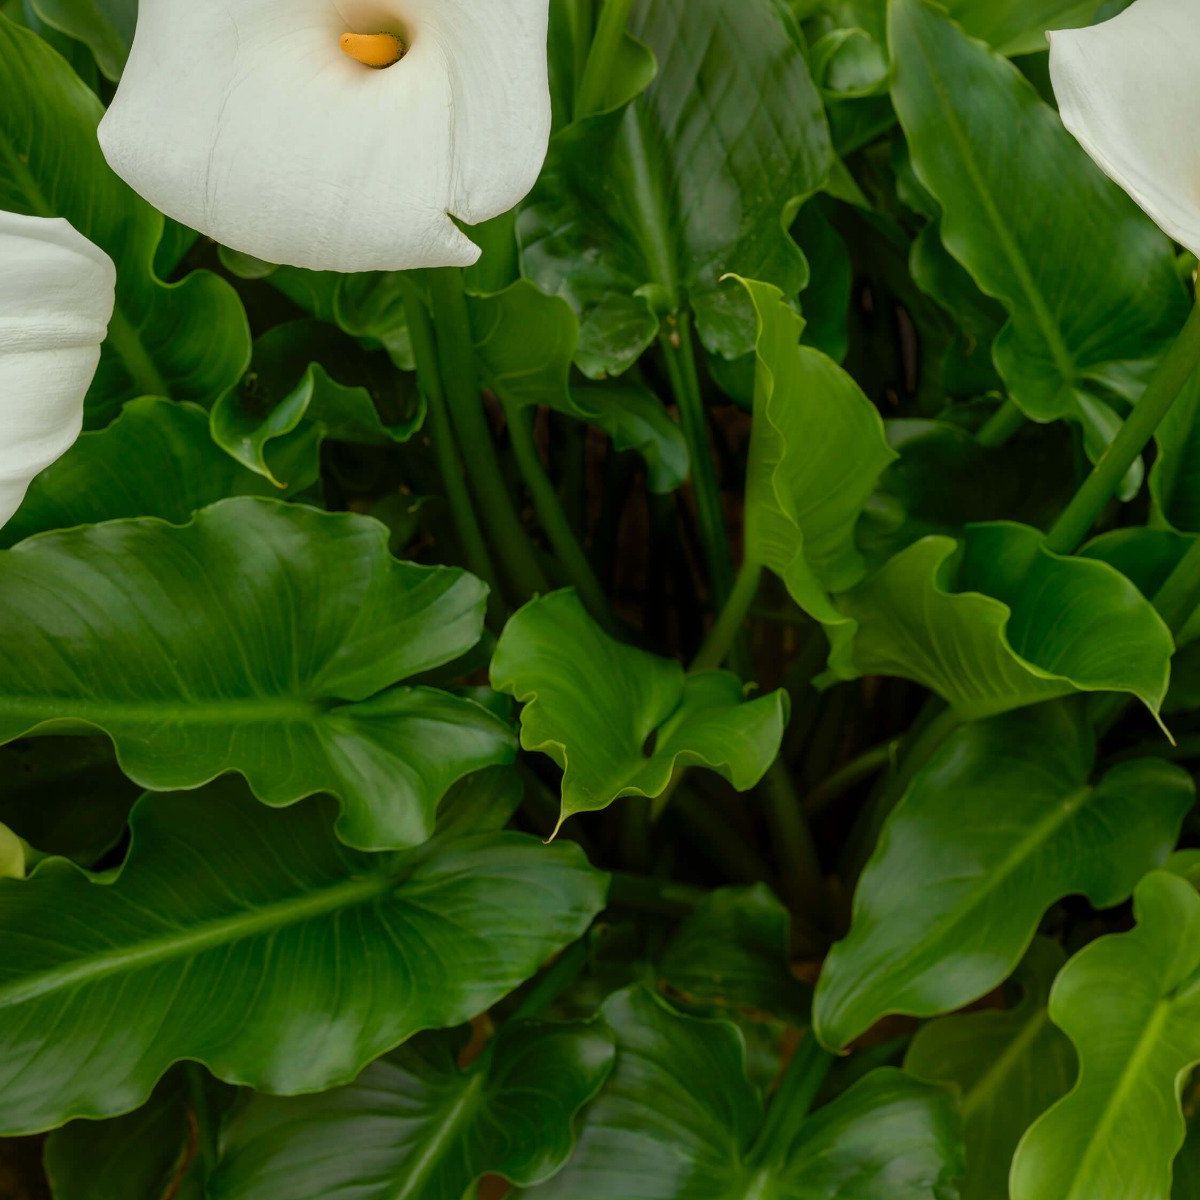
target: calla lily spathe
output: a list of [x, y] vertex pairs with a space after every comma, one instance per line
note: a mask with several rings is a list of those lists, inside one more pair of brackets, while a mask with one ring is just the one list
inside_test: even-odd
[[0, 212], [0, 527], [16, 512], [33, 477], [63, 454], [77, 438], [82, 425], [84, 398], [94, 376], [114, 306], [116, 271], [108, 256], [65, 221]]
[[472, 225], [511, 209], [530, 190], [544, 161], [551, 124], [546, 45], [549, 0], [141, 0], [132, 52], [116, 96], [99, 129], [100, 144], [112, 168], [156, 208], [232, 248], [276, 263], [344, 272], [471, 264], [480, 252], [447, 215]]
[[1200, 256], [1200, 0], [1138, 0], [1125, 12], [1095, 27], [1051, 33], [1051, 78], [1064, 123], [1104, 172], [1125, 189], [1167, 234]]

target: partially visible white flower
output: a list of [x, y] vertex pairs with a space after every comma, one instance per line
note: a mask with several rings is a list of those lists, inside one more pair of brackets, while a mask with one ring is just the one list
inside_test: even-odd
[[110, 258], [63, 219], [33, 217], [0, 211], [0, 527], [16, 512], [32, 479], [71, 447], [82, 427], [84, 398], [94, 376], [114, 306], [116, 273]]
[[1165, 232], [1195, 254], [1200, 255], [1200, 0], [1138, 0], [1125, 12], [1095, 27], [1051, 33], [1051, 78], [1064, 123], [1105, 173], [1125, 189]]
[[228, 246], [273, 263], [344, 272], [471, 264], [480, 252], [446, 214], [472, 225], [509, 210], [532, 188], [545, 156], [551, 124], [546, 44], [549, 0], [141, 0], [133, 49], [114, 101], [99, 128], [100, 143], [112, 169], [158, 209]]

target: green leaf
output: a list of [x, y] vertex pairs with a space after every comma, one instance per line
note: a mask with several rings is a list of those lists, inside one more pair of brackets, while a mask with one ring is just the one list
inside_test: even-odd
[[633, 363], [658, 332], [658, 311], [692, 307], [705, 347], [730, 359], [751, 351], [754, 324], [743, 294], [719, 282], [729, 272], [770, 281], [794, 296], [806, 282], [806, 262], [785, 229], [800, 202], [819, 188], [832, 164], [830, 142], [819, 95], [809, 75], [793, 20], [774, 0], [638, 0], [629, 31], [653, 51], [660, 68], [654, 82], [626, 108], [580, 121], [556, 134], [542, 178], [524, 207], [519, 222], [523, 272], [544, 290], [564, 296], [583, 319], [577, 361], [587, 375], [620, 374]]
[[209, 415], [196, 405], [146, 397], [128, 402], [114, 422], [102, 430], [83, 434], [63, 457], [36, 477], [19, 511], [0, 532], [0, 546], [8, 547], [37, 533], [129, 517], [152, 516], [176, 524], [186, 523], [198, 509], [230, 496], [274, 493], [270, 484], [240, 467], [214, 443], [208, 433]]
[[1173, 645], [1169, 631], [1140, 591], [1108, 564], [1081, 558], [1064, 558], [1045, 550], [1039, 531], [1009, 522], [968, 526], [963, 543], [931, 535], [909, 546], [855, 588], [837, 597], [838, 612], [858, 626], [852, 640], [838, 627], [830, 678], [883, 674], [913, 679], [940, 694], [963, 719], [975, 719], [1076, 692], [1111, 691], [1132, 694], [1157, 713], [1165, 694]]
[[982, 0], [948, 0], [945, 6], [949, 13], [972, 36], [988, 42], [1001, 53], [1010, 56], [1034, 53], [1047, 48], [1046, 31], [1088, 25], [1101, 5], [1101, 0]]
[[849, 375], [819, 351], [798, 344], [802, 323], [776, 288], [746, 280], [759, 328], [756, 350], [755, 414], [747, 473], [745, 522], [747, 559], [765, 565], [782, 578], [794, 600], [811, 615], [834, 628], [841, 620], [828, 595], [857, 584], [867, 569], [855, 542], [855, 526], [882, 472], [896, 456], [888, 445], [880, 415]]
[[1002, 302], [1010, 320], [993, 347], [996, 364], [1015, 401], [1033, 419], [1046, 421], [1070, 415], [1081, 418], [1081, 398], [1090, 386], [1101, 384], [1133, 400], [1147, 371], [1183, 322], [1186, 306], [1168, 240], [1090, 160], [1015, 67], [971, 39], [928, 0], [892, 0], [889, 37], [894, 61], [893, 99], [905, 133], [917, 177], [942, 208], [942, 240], [984, 292]]
[[520, 280], [499, 293], [468, 298], [478, 366], [484, 383], [509, 404], [519, 407], [545, 406], [598, 427], [608, 434], [617, 450], [635, 449], [647, 463], [650, 490], [662, 493], [678, 487], [688, 478], [688, 455], [683, 433], [653, 393], [633, 381], [571, 387], [571, 369], [579, 339], [579, 320], [565, 299], [542, 292], [527, 280]]
[[204, 1135], [197, 1126], [204, 1117], [219, 1112], [235, 1093], [206, 1077], [201, 1085], [205, 1114], [196, 1113], [196, 1097], [188, 1086], [188, 1071], [199, 1077], [198, 1067], [176, 1066], [163, 1077], [146, 1105], [131, 1113], [105, 1121], [75, 1120], [51, 1133], [45, 1144], [44, 1164], [55, 1200], [203, 1200], [202, 1165], [198, 1160], [196, 1140]]
[[774, 1015], [797, 1022], [807, 1020], [812, 992], [790, 970], [790, 914], [764, 883], [744, 888], [721, 888], [711, 893], [683, 922], [658, 962], [659, 974], [669, 987], [688, 1001]]
[[602, 810], [620, 796], [635, 795], [654, 797], [663, 793], [677, 767], [698, 765], [717, 771], [742, 792], [756, 785], [777, 754], [789, 710], [785, 691], [746, 702], [742, 682], [729, 672], [709, 671], [688, 675], [677, 661], [659, 658], [610, 638], [587, 613], [575, 592], [569, 588], [530, 602], [509, 621], [498, 642], [491, 666], [492, 687], [522, 701], [521, 738], [523, 748], [548, 754], [563, 770], [561, 820], [581, 812]]
[[1195, 801], [1195, 789], [1187, 772], [1158, 758], [1129, 761], [1090, 783], [1095, 737], [1077, 705], [1055, 703], [968, 725], [951, 734], [889, 817], [856, 891], [850, 934], [831, 951], [817, 986], [813, 1023], [821, 1042], [832, 1048], [844, 1047], [890, 1012], [924, 1017], [951, 1011], [983, 996], [1007, 978], [1028, 947], [1047, 908], [1064, 897], [1083, 893], [1096, 908], [1109, 908], [1125, 900], [1144, 873], [1161, 864], [1173, 848], [1184, 817]]
[[26, 865], [24, 847], [20, 838], [10, 829], [6, 825], [0, 824], [0, 879], [24, 879]]
[[113, 82], [120, 78], [132, 41], [137, 15], [137, 0], [32, 0], [32, 7], [39, 17], [52, 27], [86, 44], [92, 52], [103, 74]]
[[87, 423], [95, 428], [111, 419], [124, 401], [143, 394], [167, 396], [177, 400], [210, 401], [239, 379], [249, 360], [249, 332], [242, 306], [231, 286], [210, 272], [195, 272], [169, 287], [155, 277], [152, 266], [164, 219], [111, 173], [96, 142], [96, 127], [103, 112], [99, 101], [57, 54], [33, 34], [0, 17], [0, 146], [0, 208], [33, 215], [63, 217], [113, 258], [118, 270], [116, 307], [98, 372], [89, 394]]
[[1200, 533], [1200, 433], [1197, 429], [1197, 421], [1200, 416], [1200, 372], [1190, 379], [1156, 431], [1157, 457], [1151, 469], [1149, 486], [1154, 523], [1193, 533]]
[[1185, 1127], [1178, 1097], [1184, 1074], [1200, 1060], [1200, 899], [1191, 883], [1163, 870], [1149, 875], [1138, 885], [1134, 900], [1136, 929], [1099, 939], [1077, 954], [1061, 972], [1050, 997], [1050, 1017], [1074, 1042], [1081, 1062], [1076, 1087], [1030, 1129], [1017, 1151], [1011, 1179], [1011, 1200], [1170, 1200], [1171, 1162], [1184, 1143]]
[[609, 1082], [587, 1114], [578, 1150], [561, 1174], [533, 1195], [540, 1200], [805, 1200], [853, 1195], [854, 1200], [927, 1200], [954, 1196], [952, 1181], [961, 1171], [957, 1124], [948, 1094], [894, 1070], [875, 1071], [783, 1137], [755, 1146], [764, 1118], [762, 1098], [746, 1076], [744, 1039], [733, 1024], [679, 1015], [650, 993], [637, 988], [611, 997], [602, 1010], [617, 1037], [617, 1066]]
[[474, 1195], [473, 1187], [484, 1174], [496, 1174], [522, 1187], [550, 1177], [568, 1157], [574, 1143], [573, 1118], [596, 1093], [611, 1070], [614, 1054], [612, 1036], [599, 1023], [548, 1025], [519, 1022], [506, 1024], [480, 1057], [463, 1071], [455, 1063], [460, 1040], [449, 1034], [427, 1035], [374, 1063], [350, 1086], [318, 1096], [283, 1099], [256, 1096], [223, 1131], [221, 1165], [207, 1187], [208, 1200], [311, 1200], [315, 1197], [354, 1196], [361, 1200], [444, 1200]]
[[911, 1042], [904, 1068], [922, 1079], [951, 1086], [958, 1091], [964, 1125], [967, 1171], [961, 1186], [961, 1200], [1007, 1200], [1009, 1171], [1017, 1144], [1029, 1125], [1070, 1088], [1075, 1072], [1075, 1054], [1067, 1038], [1048, 1020], [1047, 1001], [1052, 983], [1065, 958], [1060, 948], [1048, 939], [1036, 939], [1014, 978], [1023, 991], [1020, 1001], [1011, 1008], [954, 1015], [926, 1024]]
[[415, 844], [430, 836], [438, 801], [456, 778], [513, 756], [509, 727], [477, 703], [428, 688], [399, 686], [404, 679], [452, 661], [476, 644], [482, 630], [485, 587], [463, 571], [399, 563], [386, 554], [387, 531], [375, 521], [258, 499], [232, 499], [204, 509], [184, 528], [142, 519], [44, 535], [0, 553], [0, 624], [7, 632], [0, 664], [0, 742], [56, 721], [86, 722], [112, 737], [124, 771], [142, 787], [158, 790], [197, 786], [229, 770], [244, 774], [261, 800], [276, 807], [324, 790], [343, 800], [338, 832], [354, 845], [372, 849]]
[[[387, 358], [377, 363], [333, 327], [314, 319], [276, 325], [255, 342], [250, 371], [238, 387], [225, 393], [213, 407], [211, 417], [212, 438], [243, 466], [284, 489], [310, 486], [320, 475], [320, 444], [327, 438], [366, 445], [386, 445], [407, 442], [421, 426], [425, 411], [408, 378], [398, 373]], [[353, 386], [333, 378], [325, 365], [334, 363], [345, 380], [354, 377]], [[381, 408], [390, 414], [385, 421]]]
[[276, 1094], [304, 1093], [347, 1083], [369, 1062], [424, 1029], [458, 1024], [484, 1010], [535, 972], [545, 959], [579, 937], [604, 903], [606, 883], [570, 842], [548, 848], [524, 835], [501, 833], [435, 839], [412, 851], [377, 856], [347, 849], [332, 834], [334, 804], [322, 797], [276, 813], [251, 800], [240, 781], [225, 780], [202, 791], [145, 797], [133, 811], [130, 858], [116, 877], [103, 883], [61, 859], [45, 860], [27, 881], [0, 884], [0, 936], [8, 949], [0, 968], [0, 1129], [13, 1133], [51, 1128], [71, 1118], [116, 1116], [140, 1106], [169, 1065], [183, 1057], [203, 1063], [220, 1079]]

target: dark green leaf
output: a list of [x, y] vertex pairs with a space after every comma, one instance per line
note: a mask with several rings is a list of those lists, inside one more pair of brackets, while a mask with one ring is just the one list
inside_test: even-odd
[[40, 18], [56, 29], [88, 45], [104, 75], [114, 81], [120, 78], [132, 42], [137, 14], [137, 0], [32, 0], [33, 7]]
[[1027, 1127], [1070, 1088], [1075, 1072], [1075, 1054], [1066, 1036], [1051, 1023], [1046, 1007], [1051, 985], [1065, 957], [1054, 942], [1037, 939], [1014, 977], [1024, 993], [1014, 1008], [953, 1015], [927, 1024], [913, 1039], [904, 1066], [919, 1078], [957, 1088], [964, 1125], [967, 1171], [961, 1187], [961, 1200], [1006, 1200], [1012, 1157]]
[[524, 748], [548, 754], [563, 770], [562, 817], [606, 808], [614, 800], [625, 795], [659, 796], [679, 766], [701, 765], [719, 772], [741, 792], [755, 785], [777, 755], [789, 709], [785, 691], [747, 701], [741, 681], [726, 671], [707, 671], [688, 675], [677, 661], [660, 658], [612, 639], [591, 619], [573, 590], [563, 590], [530, 602], [509, 621], [497, 645], [491, 668], [492, 687], [522, 701], [521, 740]]
[[1101, 4], [1101, 0], [948, 0], [945, 6], [949, 12], [972, 36], [987, 41], [1001, 53], [1009, 56], [1034, 53], [1047, 47], [1046, 30], [1062, 29], [1089, 24]]
[[242, 306], [227, 283], [211, 273], [195, 272], [177, 285], [165, 286], [153, 273], [152, 265], [163, 227], [163, 217], [134, 194], [109, 169], [100, 152], [95, 133], [102, 109], [95, 95], [70, 71], [65, 62], [36, 36], [0, 17], [0, 202], [0, 208], [34, 215], [63, 217], [112, 257], [118, 269], [117, 302], [99, 370], [88, 397], [89, 425], [104, 425], [127, 399], [146, 394], [209, 402], [242, 376], [249, 358], [249, 334]]
[[182, 1057], [202, 1062], [221, 1079], [279, 1095], [315, 1091], [352, 1080], [367, 1063], [422, 1029], [458, 1024], [482, 1011], [536, 971], [546, 958], [578, 938], [604, 903], [605, 882], [570, 842], [548, 848], [523, 835], [500, 833], [434, 840], [413, 851], [376, 856], [347, 849], [332, 834], [335, 805], [321, 797], [276, 813], [253, 801], [239, 782], [228, 779], [201, 791], [147, 797], [135, 808], [129, 862], [111, 882], [99, 882], [63, 860], [45, 860], [27, 881], [0, 883], [0, 934], [8, 950], [0, 967], [0, 1128], [11, 1133], [49, 1128], [71, 1118], [116, 1116], [140, 1105], [169, 1065]]
[[827, 958], [815, 997], [814, 1025], [823, 1043], [835, 1049], [848, 1044], [888, 1013], [928, 1016], [952, 1011], [986, 994], [1008, 977], [1028, 947], [1046, 909], [1063, 897], [1083, 893], [1097, 907], [1108, 908], [1126, 899], [1141, 876], [1166, 860], [1196, 794], [1185, 771], [1156, 758], [1123, 763], [1095, 782], [1090, 782], [1095, 738], [1077, 705], [1061, 703], [1028, 709], [964, 727], [951, 734], [889, 818], [856, 892], [850, 933]]
[[85, 722], [110, 734], [125, 772], [143, 787], [159, 790], [196, 786], [229, 770], [243, 773], [263, 802], [282, 806], [319, 791], [332, 792], [344, 802], [338, 830], [352, 844], [373, 848], [415, 844], [430, 835], [438, 801], [456, 778], [513, 755], [509, 728], [477, 703], [428, 688], [399, 686], [404, 679], [456, 659], [477, 642], [482, 629], [485, 587], [463, 571], [399, 563], [386, 554], [387, 531], [374, 521], [257, 499], [233, 499], [203, 510], [184, 528], [142, 519], [41, 536], [0, 553], [0, 624], [7, 634], [0, 655], [0, 740], [10, 740], [51, 721]]
[[351, 1085], [324, 1095], [286, 1099], [256, 1097], [239, 1113], [222, 1134], [222, 1164], [208, 1186], [207, 1200], [426, 1200], [467, 1197], [485, 1172], [525, 1187], [551, 1176], [568, 1157], [574, 1142], [573, 1117], [601, 1086], [610, 1071], [614, 1054], [612, 1038], [598, 1021], [588, 1025], [506, 1024], [479, 1059], [462, 1071], [456, 1066], [457, 1039], [447, 1034], [427, 1035], [372, 1064]]
[[820, 187], [831, 165], [830, 142], [819, 97], [798, 47], [798, 32], [782, 6], [770, 0], [638, 0], [630, 29], [657, 57], [660, 72], [647, 90], [624, 109], [574, 123], [554, 137], [544, 175], [524, 207], [519, 224], [524, 272], [546, 291], [564, 295], [583, 319], [577, 362], [589, 376], [623, 373], [657, 334], [659, 309], [693, 308], [704, 345], [725, 357], [738, 357], [752, 348], [753, 320], [737, 287], [721, 287], [720, 278], [730, 272], [767, 280], [794, 296], [807, 280], [804, 258], [784, 229], [799, 202]]
[[561, 1174], [534, 1194], [540, 1200], [810, 1200], [820, 1197], [852, 1197], [856, 1200], [949, 1200], [961, 1167], [957, 1125], [948, 1093], [892, 1070], [875, 1071], [785, 1136], [758, 1148], [754, 1143], [763, 1121], [763, 1103], [745, 1072], [745, 1047], [740, 1032], [730, 1023], [680, 1016], [651, 994], [637, 989], [612, 996], [602, 1010], [617, 1036], [617, 1066], [607, 1086], [587, 1114], [578, 1150]]

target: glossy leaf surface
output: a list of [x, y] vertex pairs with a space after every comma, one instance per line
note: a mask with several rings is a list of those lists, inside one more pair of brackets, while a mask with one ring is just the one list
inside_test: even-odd
[[[523, 835], [500, 833], [435, 839], [415, 851], [373, 856], [345, 848], [332, 834], [333, 804], [321, 798], [276, 813], [255, 802], [235, 780], [200, 791], [145, 797], [134, 813], [129, 861], [115, 878], [100, 882], [63, 860], [46, 860], [27, 881], [0, 884], [0, 929], [9, 952], [0, 967], [0, 1128], [10, 1133], [49, 1128], [71, 1118], [114, 1116], [139, 1106], [169, 1065], [182, 1057], [201, 1061], [220, 1078], [275, 1093], [309, 1092], [347, 1082], [370, 1061], [422, 1029], [458, 1024], [482, 1011], [537, 970], [544, 960], [580, 935], [604, 902], [605, 882], [572, 844], [547, 847]], [[79, 1057], [87, 1057], [88, 1072], [75, 1069]]]
[[615, 1050], [610, 1036], [600, 1021], [587, 1025], [506, 1024], [480, 1057], [464, 1070], [455, 1065], [459, 1039], [447, 1034], [425, 1035], [372, 1064], [351, 1085], [319, 1096], [290, 1098], [255, 1097], [223, 1130], [221, 1166], [208, 1184], [208, 1200], [436, 1200], [466, 1196], [486, 1172], [526, 1187], [551, 1175], [569, 1155], [574, 1142], [573, 1122], [579, 1109], [596, 1093], [611, 1069]]
[[492, 686], [525, 704], [521, 719], [521, 745], [548, 755], [563, 768], [562, 819], [580, 812], [600, 810], [624, 795], [661, 795], [678, 766], [701, 765], [719, 772], [742, 792], [757, 783], [777, 754], [789, 707], [784, 691], [747, 702], [741, 681], [726, 671], [707, 671], [688, 675], [677, 661], [657, 657], [614, 640], [595, 624], [574, 592], [566, 589], [531, 602], [509, 621], [496, 647], [491, 668]]
[[124, 771], [141, 786], [157, 790], [196, 786], [230, 770], [244, 774], [262, 801], [279, 806], [323, 790], [344, 802], [338, 832], [352, 844], [375, 848], [417, 844], [430, 834], [438, 801], [456, 778], [512, 757], [512, 737], [506, 725], [478, 704], [431, 688], [396, 686], [410, 676], [451, 661], [475, 644], [482, 630], [484, 586], [461, 571], [398, 563], [386, 553], [387, 530], [372, 521], [253, 498], [212, 505], [183, 528], [148, 520], [120, 522], [35, 538], [0, 555], [0, 621], [7, 633], [0, 655], [0, 740], [8, 741], [50, 721], [75, 720], [95, 726], [113, 738]]
[[1074, 705], [1054, 703], [971, 724], [952, 733], [889, 817], [856, 892], [850, 933], [827, 958], [817, 989], [813, 1019], [820, 1039], [831, 1048], [843, 1047], [888, 1013], [928, 1016], [954, 1010], [986, 994], [1009, 975], [1026, 950], [1046, 909], [1062, 897], [1082, 893], [1098, 908], [1109, 908], [1127, 898], [1140, 878], [1167, 858], [1196, 793], [1188, 773], [1157, 758], [1125, 762], [1091, 783], [1094, 737]]
[[811, 1200], [823, 1196], [853, 1195], [856, 1200], [930, 1200], [931, 1196], [949, 1195], [961, 1167], [956, 1122], [948, 1094], [895, 1071], [876, 1071], [782, 1137], [761, 1148], [753, 1144], [764, 1118], [762, 1099], [745, 1074], [745, 1046], [737, 1029], [729, 1023], [680, 1016], [651, 994], [637, 989], [613, 995], [602, 1010], [617, 1036], [617, 1064], [612, 1077], [588, 1113], [578, 1149], [561, 1174], [533, 1194], [541, 1200], [737, 1200], [755, 1196], [777, 1200]]
[[1171, 1197], [1171, 1162], [1184, 1143], [1185, 1131], [1178, 1093], [1184, 1073], [1200, 1060], [1200, 897], [1191, 883], [1168, 871], [1149, 874], [1135, 892], [1135, 930], [1105, 937], [1084, 948], [1061, 972], [1050, 998], [1050, 1016], [1074, 1042], [1080, 1059], [1079, 1077], [1071, 1093], [1043, 1116], [1024, 1137], [1013, 1164], [1012, 1200], [1167, 1200]]

